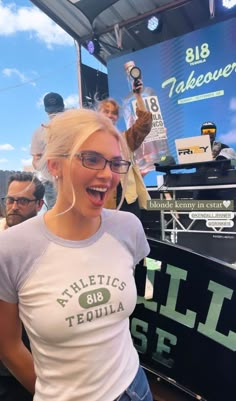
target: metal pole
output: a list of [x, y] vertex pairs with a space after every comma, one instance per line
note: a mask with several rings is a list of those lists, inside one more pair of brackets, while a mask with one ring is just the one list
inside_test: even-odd
[[81, 47], [78, 41], [75, 41], [75, 44], [77, 52], [77, 67], [78, 85], [78, 91], [79, 103], [79, 107], [80, 109], [83, 105], [82, 88], [82, 80], [81, 57]]

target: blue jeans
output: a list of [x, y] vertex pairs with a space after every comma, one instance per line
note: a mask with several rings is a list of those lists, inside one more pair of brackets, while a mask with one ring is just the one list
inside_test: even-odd
[[133, 381], [129, 386], [116, 400], [119, 401], [153, 401], [153, 399], [148, 382], [146, 376], [146, 375], [142, 367], [139, 367], [139, 369]]

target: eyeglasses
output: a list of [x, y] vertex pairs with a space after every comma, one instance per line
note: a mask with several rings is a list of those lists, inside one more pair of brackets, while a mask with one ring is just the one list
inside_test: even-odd
[[[120, 159], [116, 159], [108, 160], [101, 155], [101, 154], [94, 152], [86, 152], [88, 151], [84, 152], [77, 153], [73, 156], [81, 160], [83, 166], [89, 169], [96, 170], [104, 170], [107, 164], [109, 164], [111, 171], [120, 174], [126, 174], [128, 171], [131, 164], [131, 162], [124, 160]], [[66, 157], [70, 156], [69, 154], [65, 154], [63, 155], [59, 155], [62, 157]]]
[[216, 133], [216, 129], [214, 128], [203, 128], [205, 129], [201, 129], [203, 130], [201, 131], [203, 135], [210, 134], [215, 134]]
[[37, 199], [30, 199], [23, 197], [16, 198], [9, 196], [2, 198], [3, 204], [6, 206], [13, 205], [15, 201], [19, 206], [25, 207], [29, 205], [29, 203], [33, 202], [37, 202]]

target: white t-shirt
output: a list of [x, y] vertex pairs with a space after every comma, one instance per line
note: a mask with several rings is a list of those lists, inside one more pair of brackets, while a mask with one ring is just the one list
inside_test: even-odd
[[131, 213], [104, 209], [102, 215], [102, 223], [98, 231], [89, 239], [81, 241], [73, 241], [61, 239], [47, 230], [42, 216], [35, 217], [0, 234], [0, 299], [13, 303], [19, 302], [20, 316], [30, 339], [37, 378], [34, 401], [112, 401], [127, 388], [136, 375], [139, 364], [138, 355], [133, 345], [129, 329], [129, 317], [136, 305], [136, 290], [134, 278], [134, 266], [149, 253], [149, 247], [140, 221]]
[[34, 131], [31, 142], [30, 153], [32, 155], [39, 155], [44, 153], [45, 147], [46, 146], [45, 139], [45, 128], [42, 126], [40, 126]]
[[[30, 154], [33, 155], [38, 155], [43, 154], [46, 146], [45, 137], [45, 129], [44, 124], [42, 124], [34, 131], [31, 142], [30, 150]], [[45, 125], [49, 124], [50, 120], [57, 116], [61, 114], [63, 112], [59, 112], [51, 114], [48, 115], [49, 119], [49, 122], [45, 123]]]
[[6, 223], [6, 219], [5, 218], [1, 218], [0, 216], [0, 231], [6, 230], [5, 229]]

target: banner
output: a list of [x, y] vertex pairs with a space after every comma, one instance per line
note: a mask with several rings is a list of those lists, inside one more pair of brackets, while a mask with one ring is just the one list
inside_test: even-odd
[[236, 270], [231, 265], [197, 254], [186, 249], [171, 244], [153, 240], [149, 240], [151, 251], [150, 257], [153, 263], [157, 260], [161, 261], [161, 267], [151, 271], [153, 285], [153, 298], [147, 301], [144, 297], [146, 272], [143, 266], [137, 267], [136, 278], [139, 297], [136, 308], [130, 320], [130, 325], [134, 343], [139, 353], [142, 364], [158, 374], [167, 378], [170, 383], [175, 383], [209, 401], [235, 400], [236, 344]]

